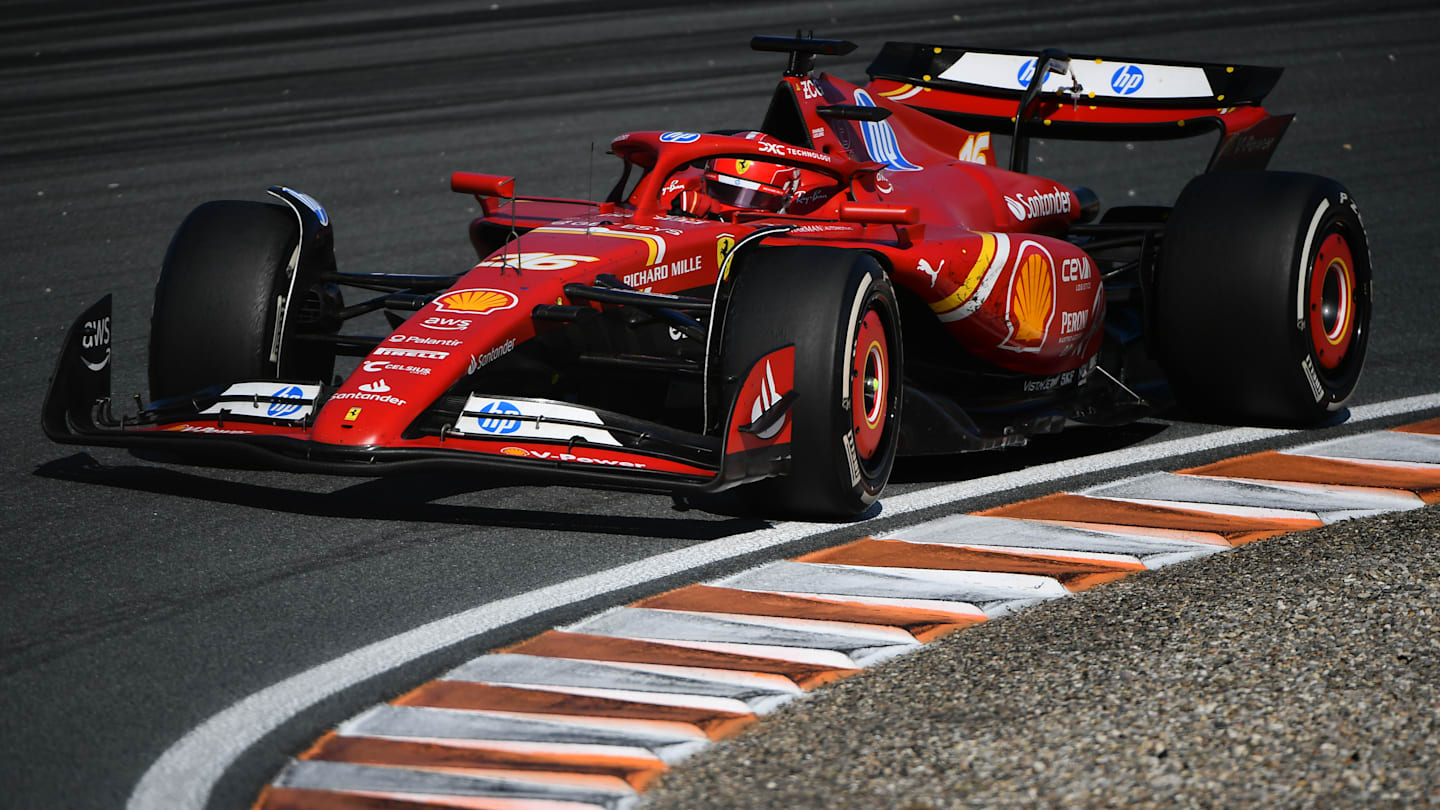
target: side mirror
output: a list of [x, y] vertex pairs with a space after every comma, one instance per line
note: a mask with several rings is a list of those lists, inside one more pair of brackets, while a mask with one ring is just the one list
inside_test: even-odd
[[473, 194], [479, 196], [514, 198], [514, 177], [463, 172], [454, 172], [451, 177], [451, 188], [454, 192]]
[[841, 202], [838, 215], [841, 221], [877, 224], [912, 225], [919, 222], [919, 211], [918, 206], [867, 202]]

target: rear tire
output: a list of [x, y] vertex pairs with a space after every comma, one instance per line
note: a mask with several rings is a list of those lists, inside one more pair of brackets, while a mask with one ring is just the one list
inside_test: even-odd
[[746, 258], [730, 295], [720, 357], [724, 378], [737, 386], [762, 355], [788, 344], [795, 345], [795, 399], [787, 418], [793, 418], [790, 473], [743, 487], [741, 493], [753, 509], [769, 514], [827, 519], [851, 519], [875, 503], [888, 481], [898, 447], [903, 364], [899, 313], [893, 287], [878, 263], [867, 254], [835, 248], [807, 246], [759, 249]]
[[1290, 425], [1315, 424], [1342, 408], [1356, 386], [1363, 364], [1371, 323], [1372, 270], [1365, 232], [1352, 197], [1338, 182], [1313, 175], [1275, 172], [1223, 172], [1198, 176], [1183, 190], [1167, 225], [1156, 284], [1157, 325], [1165, 369], [1179, 404], [1201, 416], [1220, 420]]
[[[156, 288], [150, 335], [149, 378], [152, 399], [162, 399], [240, 380], [288, 378], [327, 381], [333, 371], [334, 353], [303, 347], [292, 349], [293, 323], [279, 336], [279, 363], [273, 357], [281, 298], [291, 294], [290, 270], [299, 238], [299, 225], [295, 213], [285, 206], [245, 201], [213, 201], [197, 207], [180, 226], [169, 247]], [[297, 279], [288, 306], [297, 309], [312, 279]]]

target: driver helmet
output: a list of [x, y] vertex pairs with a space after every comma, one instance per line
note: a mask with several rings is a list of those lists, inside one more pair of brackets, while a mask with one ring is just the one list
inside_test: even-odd
[[800, 183], [800, 170], [794, 167], [746, 158], [718, 158], [708, 161], [704, 173], [706, 193], [722, 205], [734, 208], [762, 210], [780, 214], [795, 196]]

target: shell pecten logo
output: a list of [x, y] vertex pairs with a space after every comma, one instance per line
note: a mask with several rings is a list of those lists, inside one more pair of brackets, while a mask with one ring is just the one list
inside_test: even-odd
[[518, 302], [518, 298], [509, 291], [485, 288], [474, 288], [452, 291], [435, 299], [437, 310], [482, 315], [497, 311], [513, 308]]
[[1014, 321], [1014, 342], [1022, 344], [1035, 344], [1044, 340], [1054, 305], [1053, 273], [1050, 264], [1042, 254], [1035, 252], [1026, 257], [1017, 274], [1012, 293], [1011, 310]]

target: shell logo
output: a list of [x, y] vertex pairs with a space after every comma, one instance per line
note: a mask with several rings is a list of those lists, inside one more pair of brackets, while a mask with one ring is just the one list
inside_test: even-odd
[[528, 452], [524, 449], [512, 446], [503, 448], [500, 451], [501, 454], [518, 457], [524, 457], [528, 456]]
[[514, 307], [518, 302], [518, 298], [508, 291], [484, 288], [455, 290], [438, 297], [435, 302], [438, 311], [457, 312], [481, 315]]
[[1014, 326], [1013, 342], [1024, 345], [1036, 345], [1044, 339], [1055, 303], [1053, 273], [1050, 264], [1042, 254], [1037, 252], [1031, 254], [1025, 259], [1017, 273], [1013, 287], [1010, 305]]

